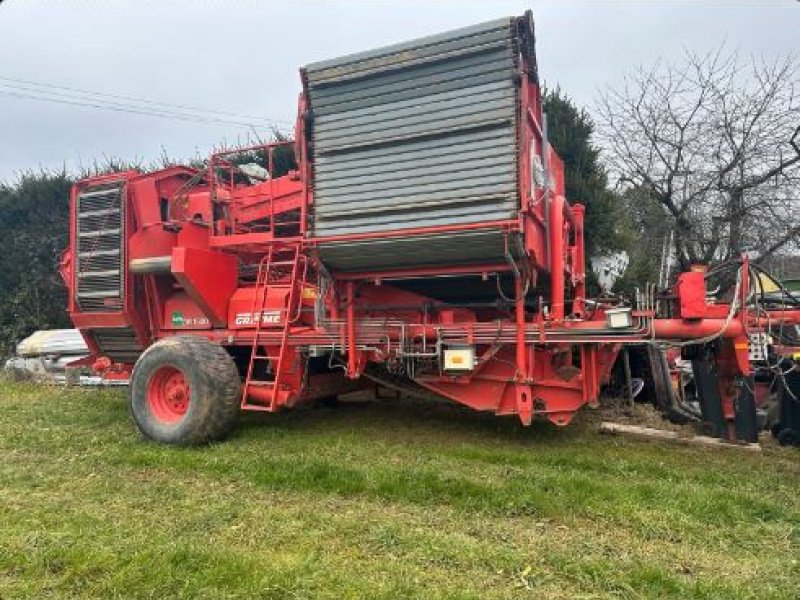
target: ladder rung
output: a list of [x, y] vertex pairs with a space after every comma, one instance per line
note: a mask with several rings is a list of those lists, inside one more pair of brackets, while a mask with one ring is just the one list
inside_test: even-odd
[[253, 411], [266, 412], [274, 412], [270, 405], [265, 405], [249, 403], [243, 403], [241, 406], [242, 409]]
[[251, 357], [255, 360], [279, 360], [279, 356], [277, 356], [255, 355]]

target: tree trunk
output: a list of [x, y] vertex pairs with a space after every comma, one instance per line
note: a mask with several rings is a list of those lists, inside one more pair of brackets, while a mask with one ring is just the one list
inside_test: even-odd
[[743, 235], [742, 226], [744, 218], [744, 193], [740, 188], [731, 192], [729, 196], [728, 208], [729, 214], [729, 235], [727, 247], [725, 254], [726, 258], [730, 259], [741, 255], [743, 249], [742, 244]]

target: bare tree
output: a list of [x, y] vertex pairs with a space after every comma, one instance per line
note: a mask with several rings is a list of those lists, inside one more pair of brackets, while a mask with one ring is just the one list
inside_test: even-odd
[[673, 229], [677, 259], [685, 269], [690, 263], [729, 259], [744, 252], [756, 259], [797, 246], [800, 241], [800, 87], [796, 56], [770, 61], [759, 59], [742, 60], [737, 53], [727, 53], [723, 47], [703, 57], [688, 52], [679, 64], [658, 63], [650, 69], [639, 69], [626, 79], [621, 89], [611, 89], [602, 96], [599, 108], [600, 135], [610, 171], [623, 188], [638, 190], [643, 201], [656, 202], [664, 213], [666, 231]]

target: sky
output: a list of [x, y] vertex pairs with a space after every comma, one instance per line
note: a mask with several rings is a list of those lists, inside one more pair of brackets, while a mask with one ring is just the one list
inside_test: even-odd
[[[533, 10], [540, 73], [547, 86], [558, 86], [592, 114], [600, 92], [640, 65], [648, 65], [659, 59], [677, 60], [683, 51], [708, 52], [723, 43], [744, 53], [768, 58], [800, 50], [800, 0], [759, 0], [732, 2], [689, 1], [447, 0], [368, 1], [142, 0], [0, 0], [0, 181], [14, 181], [24, 170], [41, 168], [77, 170], [109, 157], [149, 162], [164, 154], [174, 158], [203, 157], [217, 145], [253, 141], [254, 132], [265, 137], [273, 126], [288, 131], [294, 119], [300, 85], [298, 68], [308, 63]], [[117, 102], [117, 111], [74, 105], [75, 93], [64, 88], [111, 94], [101, 99]], [[160, 118], [128, 112], [132, 104], [161, 112]], [[58, 97], [59, 103], [31, 98]], [[201, 113], [171, 104], [204, 109]], [[196, 120], [179, 119], [190, 112]]]

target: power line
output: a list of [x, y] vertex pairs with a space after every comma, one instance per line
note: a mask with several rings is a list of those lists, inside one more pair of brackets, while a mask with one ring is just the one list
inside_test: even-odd
[[75, 96], [48, 93], [27, 88], [8, 88], [6, 84], [0, 83], [0, 94], [12, 97], [51, 102], [98, 109], [103, 109], [136, 114], [218, 125], [244, 127], [248, 128], [270, 126], [275, 126], [274, 122], [267, 121], [260, 123], [218, 117], [211, 115], [195, 114], [169, 109], [145, 106], [106, 100]]
[[[264, 120], [264, 118], [235, 112], [183, 104], [172, 103], [154, 100], [149, 98], [101, 92], [57, 84], [39, 82], [31, 80], [0, 76], [0, 80], [17, 84], [21, 84], [28, 87], [47, 88], [62, 90], [76, 94], [125, 100], [148, 105], [156, 105], [174, 109], [190, 110], [190, 111], [258, 121]], [[265, 119], [270, 122], [292, 124], [292, 122], [279, 119]]]
[[[0, 94], [13, 97], [107, 110], [182, 120], [215, 125], [238, 126], [252, 128], [268, 125], [275, 126], [279, 123], [291, 124], [291, 121], [267, 119], [226, 111], [202, 108], [188, 105], [163, 102], [142, 98], [93, 91], [0, 76]], [[122, 102], [105, 98], [126, 99], [130, 102]], [[52, 90], [68, 90], [64, 92]]]
[[188, 113], [171, 110], [145, 107], [132, 104], [89, 99], [81, 97], [55, 95], [37, 91], [33, 91], [26, 88], [18, 89], [4, 89], [4, 85], [0, 83], [0, 94], [13, 97], [46, 101], [95, 108], [115, 110], [151, 116], [167, 117], [226, 125], [236, 125], [248, 127], [254, 126], [254, 123]]
[[131, 106], [122, 106], [89, 102], [49, 96], [42, 96], [18, 92], [0, 90], [0, 95], [24, 99], [49, 102], [89, 108], [101, 109], [134, 114], [187, 121], [220, 126], [240, 126], [249, 128], [257, 126], [250, 123], [239, 122], [205, 117], [201, 115], [194, 115], [175, 113], [164, 111], [152, 111]]

